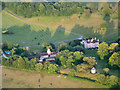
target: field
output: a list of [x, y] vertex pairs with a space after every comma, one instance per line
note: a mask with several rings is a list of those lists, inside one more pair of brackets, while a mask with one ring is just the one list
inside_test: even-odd
[[84, 38], [89, 37], [97, 37], [97, 38], [101, 40], [99, 41], [104, 41], [110, 43], [116, 41], [118, 37], [118, 20], [116, 19], [109, 19], [111, 20], [107, 21], [108, 24], [108, 28], [105, 30], [104, 31], [98, 30], [97, 29], [100, 25], [101, 23], [106, 22], [106, 20], [104, 20], [102, 16], [101, 17], [98, 13], [95, 13], [91, 14], [90, 18], [85, 18], [84, 16], [80, 16], [80, 18], [77, 17], [80, 15], [76, 14], [75, 14], [71, 16], [66, 17], [64, 16], [56, 17], [58, 16], [52, 17], [53, 16], [49, 17], [44, 16], [29, 18], [23, 18], [26, 20], [35, 24], [38, 23], [36, 24], [40, 24], [44, 27], [48, 26], [46, 27], [56, 28], [60, 25], [65, 28], [66, 31], [74, 32], [84, 36]]
[[[103, 20], [102, 16], [96, 13], [92, 14], [90, 18], [87, 19], [82, 16], [79, 19], [77, 14], [67, 17], [68, 16], [52, 17], [44, 16], [29, 18], [31, 19], [20, 17], [15, 16], [10, 13], [6, 12], [8, 11], [3, 11], [2, 14], [2, 18], [3, 30], [7, 30], [6, 29], [14, 33], [15, 34], [7, 35], [3, 35], [3, 42], [8, 41], [12, 42], [13, 43], [17, 43], [21, 45], [22, 46], [33, 45], [37, 45], [38, 43], [42, 44], [44, 42], [58, 42], [66, 40], [70, 40], [72, 39], [79, 38], [81, 34], [84, 38], [89, 37], [97, 37], [100, 41], [104, 41], [108, 43], [110, 43], [116, 41], [118, 37], [117, 20], [110, 20], [108, 23], [108, 27], [105, 31], [97, 30], [95, 29], [98, 28], [101, 23], [105, 22], [105, 20]], [[77, 35], [73, 33], [75, 33], [80, 35]]]
[[[90, 81], [82, 79], [70, 79], [67, 77], [68, 78], [63, 78], [66, 76], [62, 76], [58, 77], [60, 75], [50, 74], [45, 74], [29, 71], [17, 70], [13, 69], [9, 69], [3, 68], [2, 71], [3, 72], [2, 75], [3, 73], [2, 78], [2, 83], [3, 81], [2, 86], [4, 88], [38, 88], [38, 86], [39, 84], [41, 88], [108, 88], [107, 86], [101, 85], [97, 83]], [[52, 83], [52, 86], [48, 85], [51, 83]], [[38, 79], [40, 79], [40, 82], [38, 82]], [[3, 75], [6, 74], [6, 76]]]
[[13, 43], [17, 43], [21, 45], [22, 46], [31, 45], [35, 45], [39, 43], [42, 44], [44, 42], [53, 42], [66, 40], [78, 38], [80, 36], [77, 36], [73, 34], [65, 32], [65, 31], [60, 30], [58, 29], [63, 27], [61, 26], [60, 26], [56, 29], [52, 28], [44, 27], [40, 25], [37, 25], [31, 24], [19, 19], [14, 16], [13, 16], [5, 11], [4, 12], [3, 10], [2, 15], [3, 30], [7, 30], [6, 29], [14, 33], [15, 34], [3, 35], [2, 39], [3, 37], [3, 42], [8, 41], [12, 42]]

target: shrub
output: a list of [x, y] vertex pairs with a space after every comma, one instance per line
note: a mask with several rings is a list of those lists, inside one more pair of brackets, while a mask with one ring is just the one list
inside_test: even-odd
[[114, 52], [109, 59], [109, 63], [111, 66], [115, 65], [119, 67], [120, 66], [119, 61], [119, 53], [115, 52]]
[[105, 75], [101, 74], [97, 77], [97, 80], [95, 80], [101, 84], [105, 84]]
[[42, 70], [43, 68], [43, 64], [39, 63], [38, 62], [35, 66], [36, 71], [38, 71], [38, 72]]
[[96, 63], [97, 65], [95, 58], [96, 57], [84, 57], [83, 60], [84, 61], [87, 63], [89, 69], [90, 68], [91, 69]]
[[112, 75], [109, 77], [109, 82], [107, 83], [111, 86], [114, 86], [118, 84], [118, 78], [116, 76]]
[[58, 71], [58, 67], [54, 64], [50, 64], [48, 67], [48, 72], [51, 73], [56, 73], [54, 72]]
[[78, 73], [79, 72], [86, 72], [88, 69], [88, 65], [86, 64], [80, 64], [82, 65], [77, 65], [76, 69]]
[[105, 73], [105, 75], [107, 75], [109, 74], [109, 68], [105, 68], [103, 69]]

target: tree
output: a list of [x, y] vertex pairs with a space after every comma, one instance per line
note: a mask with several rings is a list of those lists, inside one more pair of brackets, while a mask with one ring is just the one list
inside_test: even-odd
[[67, 64], [66, 63], [67, 58], [63, 56], [60, 56], [59, 60], [60, 60], [63, 67]]
[[22, 57], [19, 57], [18, 60], [17, 67], [21, 69], [24, 69], [25, 67], [25, 62]]
[[21, 16], [24, 16], [24, 9], [22, 5], [18, 5], [17, 8], [17, 14]]
[[9, 65], [12, 66], [13, 64], [12, 65], [13, 61], [13, 58], [11, 56], [9, 59]]
[[50, 65], [50, 62], [45, 62], [44, 65], [44, 70], [48, 70], [48, 66]]
[[74, 60], [69, 58], [66, 62], [66, 66], [68, 67], [72, 67], [73, 65]]
[[15, 61], [20, 57], [18, 55], [14, 55], [12, 56], [14, 60]]
[[2, 65], [5, 65], [5, 62], [8, 60], [6, 58], [2, 57]]
[[41, 15], [45, 15], [45, 9], [46, 9], [44, 5], [43, 5], [41, 2], [39, 6], [40, 14]]
[[75, 64], [80, 64], [78, 63], [82, 61], [81, 60], [83, 57], [83, 52], [82, 52], [77, 51], [73, 53], [74, 58], [75, 60]]
[[86, 6], [91, 9], [92, 13], [93, 12], [97, 11], [97, 5], [96, 4], [98, 3], [88, 3]]
[[114, 86], [118, 84], [119, 82], [118, 78], [116, 76], [112, 75], [109, 77], [109, 82], [108, 83], [110, 86]]
[[83, 64], [83, 63], [79, 65], [78, 64], [76, 68], [77, 72], [86, 72], [88, 69], [88, 65], [87, 64]]
[[51, 49], [49, 50], [54, 51], [53, 48], [55, 47], [52, 47], [52, 44], [46, 43], [46, 42], [42, 44], [42, 52], [47, 52], [47, 49]]
[[105, 59], [105, 55], [106, 56], [109, 54], [108, 49], [108, 44], [104, 42], [103, 41], [100, 45], [99, 43], [98, 51], [97, 52], [100, 57], [101, 60]]
[[40, 72], [38, 71], [41, 71], [43, 68], [43, 64], [42, 63], [38, 63], [35, 65], [36, 71]]
[[112, 9], [110, 9], [108, 4], [107, 3], [103, 3], [102, 5], [103, 9], [101, 10], [101, 14], [105, 17], [106, 16], [110, 16], [111, 12], [112, 14]]
[[26, 63], [25, 68], [29, 70], [31, 69], [31, 61], [26, 61]]
[[6, 45], [7, 49], [11, 50], [9, 49], [12, 49], [13, 45], [11, 42], [6, 41], [5, 43], [5, 47]]
[[109, 47], [110, 54], [111, 53], [114, 51], [115, 51], [115, 49], [118, 45], [118, 43], [112, 43]]
[[12, 51], [11, 49], [11, 51], [12, 57], [15, 53], [14, 48]]
[[6, 66], [10, 66], [10, 63], [8, 58], [4, 64]]
[[83, 60], [84, 61], [87, 63], [89, 69], [90, 68], [91, 69], [96, 63], [97, 65], [95, 58], [96, 57], [84, 57]]
[[120, 65], [119, 60], [120, 56], [118, 52], [114, 52], [109, 59], [109, 63], [111, 66], [115, 65], [119, 67], [120, 67]]
[[18, 61], [16, 60], [17, 61], [13, 61], [13, 67], [18, 68]]
[[55, 66], [57, 65], [51, 64], [48, 66], [48, 71], [49, 73], [53, 73], [57, 71], [59, 69]]
[[109, 68], [105, 68], [103, 69], [105, 73], [105, 75], [107, 75], [109, 74]]
[[59, 45], [61, 46], [58, 47], [58, 51], [61, 51], [66, 49], [66, 47], [67, 43], [63, 43]]
[[99, 75], [98, 76], [96, 81], [100, 83], [101, 84], [105, 84], [106, 82], [105, 83], [106, 79], [105, 75], [101, 74]]
[[37, 60], [38, 59], [35, 58], [31, 59], [30, 63], [31, 61], [31, 69], [34, 70], [35, 68], [36, 62], [37, 64]]

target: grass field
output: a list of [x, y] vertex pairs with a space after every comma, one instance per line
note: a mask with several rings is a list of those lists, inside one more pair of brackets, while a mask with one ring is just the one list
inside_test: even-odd
[[[99, 27], [100, 23], [105, 22], [101, 16], [96, 13], [92, 14], [90, 18], [87, 19], [82, 16], [79, 19], [77, 14], [67, 17], [63, 16], [57, 17], [52, 17], [44, 16], [29, 18], [31, 19], [26, 18], [22, 18], [22, 20], [15, 16], [5, 11], [3, 11], [2, 14], [2, 25], [3, 30], [7, 28], [8, 30], [13, 32], [15, 34], [9, 35], [3, 35], [3, 42], [8, 41], [12, 42], [13, 43], [17, 43], [23, 46], [28, 45], [34, 45], [39, 43], [41, 44], [44, 42], [53, 42], [66, 40], [78, 38], [80, 36], [75, 35], [71, 33], [70, 32], [73, 32], [84, 36], [85, 37], [96, 37], [101, 41], [105, 41], [109, 43], [116, 41], [118, 37], [118, 29], [116, 28], [117, 26], [117, 20], [110, 20], [110, 22], [108, 22], [108, 26], [107, 30], [102, 31], [98, 30], [95, 29], [98, 27]], [[66, 31], [62, 31], [59, 29], [62, 29]], [[34, 38], [36, 37], [37, 39]], [[68, 30], [69, 32], [67, 32]]]
[[[44, 42], [53, 42], [66, 40], [78, 38], [78, 36], [71, 34], [60, 30], [58, 29], [63, 27], [59, 26], [57, 29], [44, 27], [40, 25], [36, 25], [25, 22], [19, 19], [14, 16], [13, 16], [5, 11], [4, 12], [3, 10], [2, 15], [3, 30], [7, 28], [10, 31], [14, 33], [15, 34], [7, 35], [3, 35], [3, 42], [8, 41], [12, 42], [13, 43], [17, 43], [23, 46], [28, 45], [35, 45], [39, 43], [42, 44]], [[36, 37], [37, 39], [34, 38]]]
[[[70, 79], [67, 77], [68, 78], [64, 78], [64, 76], [57, 77], [60, 75], [50, 74], [45, 74], [41, 73], [41, 74], [36, 72], [28, 71], [19, 70], [13, 69], [8, 69], [4, 68], [3, 67], [2, 72], [3, 70], [2, 75], [3, 73], [2, 78], [2, 87], [5, 88], [38, 88], [38, 86], [39, 84], [41, 88], [108, 88], [107, 86], [98, 84], [98, 83], [82, 79]], [[53, 85], [51, 86], [48, 84], [50, 83], [52, 82]], [[38, 82], [38, 79], [40, 79], [40, 82]], [[4, 74], [7, 74], [5, 77]]]
[[74, 14], [74, 15], [66, 17], [65, 16], [55, 17], [57, 16], [53, 17], [52, 16], [50, 17], [42, 16], [38, 17], [28, 18], [23, 18], [26, 20], [34, 23], [38, 23], [45, 27], [46, 26], [54, 28], [56, 28], [60, 25], [66, 29], [64, 30], [70, 31], [83, 35], [85, 37], [97, 37], [97, 38], [101, 40], [99, 41], [105, 41], [109, 43], [116, 41], [118, 37], [118, 20], [116, 19], [112, 19], [108, 22], [108, 26], [107, 30], [99, 31], [101, 30], [96, 30], [96, 28], [98, 28], [101, 23], [105, 22], [105, 21], [102, 16], [101, 17], [98, 13], [94, 13], [92, 14], [91, 14], [90, 18], [86, 18], [83, 16], [81, 16], [79, 20], [78, 16], [79, 16], [78, 14]]

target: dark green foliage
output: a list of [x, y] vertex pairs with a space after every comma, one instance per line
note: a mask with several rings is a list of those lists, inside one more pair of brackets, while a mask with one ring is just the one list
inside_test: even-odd
[[7, 60], [7, 59], [3, 57], [1, 58], [2, 60], [2, 64], [5, 65], [5, 63]]
[[67, 49], [67, 43], [63, 43], [61, 44], [60, 44], [59, 48], [58, 46], [58, 51], [61, 51]]
[[83, 8], [81, 3], [63, 2], [65, 3], [61, 2], [56, 2], [52, 4], [44, 2], [44, 3], [27, 2], [13, 2], [15, 3], [10, 2], [6, 2], [5, 4], [5, 8], [6, 7], [10, 10], [18, 15], [23, 16], [29, 18], [33, 16], [40, 16], [44, 15], [49, 16], [53, 15], [54, 16], [69, 16], [75, 13], [80, 13], [81, 15], [84, 11], [84, 6]]
[[[83, 54], [82, 52], [76, 51], [78, 52], [73, 52], [68, 50], [64, 50], [60, 52], [56, 55], [57, 64], [61, 66], [65, 68], [69, 67], [69, 68], [74, 66], [74, 63], [76, 65], [82, 62]], [[58, 63], [59, 63], [60, 64], [58, 64]]]
[[10, 50], [11, 50], [13, 46], [14, 45], [10, 42], [6, 41], [4, 44], [3, 49], [7, 50], [5, 49]]
[[47, 52], [48, 47], [52, 52], [55, 51], [55, 45], [52, 43], [43, 43], [42, 46], [42, 50], [40, 51], [44, 52]]
[[73, 53], [73, 54], [75, 61], [75, 65], [80, 64], [83, 60], [82, 61], [83, 56], [83, 52], [76, 51], [76, 52]]
[[97, 80], [95, 80], [101, 84], [108, 85], [112, 87], [117, 86], [118, 88], [119, 82], [119, 78], [113, 75], [109, 76], [108, 75], [106, 76], [102, 74], [100, 74], [97, 76]]

